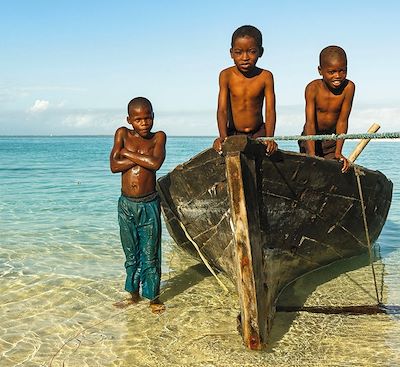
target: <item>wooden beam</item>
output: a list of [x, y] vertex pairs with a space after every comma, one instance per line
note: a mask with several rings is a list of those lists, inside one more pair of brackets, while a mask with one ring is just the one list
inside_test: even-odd
[[[348, 159], [351, 163], [353, 163], [361, 153], [365, 147], [369, 142], [372, 139], [362, 139], [350, 155]], [[367, 133], [374, 133], [378, 131], [380, 127], [380, 125], [375, 123], [371, 125], [372, 126], [368, 129]]]
[[241, 313], [241, 325], [243, 341], [246, 347], [255, 350], [261, 349], [265, 346], [269, 328], [268, 326], [267, 299], [264, 283], [262, 243], [257, 192], [257, 185], [255, 161], [239, 151], [226, 152], [225, 161], [233, 231], [235, 242], [235, 248], [237, 279], [237, 284]]

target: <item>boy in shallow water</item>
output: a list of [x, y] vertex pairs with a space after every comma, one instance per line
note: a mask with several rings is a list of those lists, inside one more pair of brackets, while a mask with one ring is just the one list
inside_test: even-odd
[[[355, 88], [354, 83], [346, 78], [347, 74], [347, 57], [345, 52], [341, 47], [335, 46], [328, 46], [320, 52], [318, 71], [322, 78], [313, 81], [308, 84], [305, 90], [306, 108], [306, 120], [302, 135], [329, 134], [335, 133], [338, 134], [347, 133], [349, 116], [351, 111]], [[318, 156], [330, 159], [336, 159], [343, 162], [342, 172], [347, 172], [351, 166], [348, 161], [342, 154], [342, 149], [344, 141], [341, 139], [336, 141], [332, 140], [320, 141], [299, 141], [300, 152]]]
[[150, 300], [150, 306], [153, 313], [162, 313], [166, 308], [159, 299], [161, 270], [161, 230], [160, 201], [155, 187], [156, 183], [156, 172], [161, 166], [165, 158], [166, 135], [163, 131], [152, 132], [154, 113], [150, 101], [142, 97], [138, 97], [131, 100], [128, 105], [128, 113], [127, 122], [134, 128], [119, 127], [115, 134], [113, 147], [110, 156], [110, 168], [113, 173], [121, 172], [122, 187], [118, 205], [118, 217], [121, 242], [126, 258], [125, 265], [126, 273], [125, 290], [130, 293], [130, 298], [114, 305], [118, 307], [126, 307], [139, 301], [139, 287], [142, 286], [142, 296]]
[[[262, 39], [262, 33], [254, 26], [246, 25], [237, 29], [232, 36], [230, 53], [235, 65], [224, 70], [220, 73], [217, 117], [219, 136], [214, 142], [214, 149], [220, 152], [222, 148], [222, 144], [228, 135], [245, 134], [252, 138], [274, 136], [276, 118], [274, 84], [272, 72], [257, 67], [256, 63], [263, 54]], [[267, 153], [272, 155], [277, 149], [277, 144], [273, 141], [265, 141]], [[265, 121], [263, 117], [263, 108], [265, 98]]]

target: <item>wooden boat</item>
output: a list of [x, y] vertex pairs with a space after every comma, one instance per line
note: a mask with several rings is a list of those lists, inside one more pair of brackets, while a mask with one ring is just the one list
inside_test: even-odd
[[275, 311], [276, 300], [283, 288], [295, 279], [309, 272], [341, 259], [352, 257], [369, 251], [355, 169], [359, 172], [368, 230], [371, 243], [377, 239], [386, 220], [392, 197], [392, 183], [380, 171], [372, 171], [360, 166], [352, 166], [351, 171], [346, 174], [341, 173], [341, 163], [292, 152], [280, 151], [269, 157], [265, 155], [265, 147], [257, 141], [243, 136], [235, 136], [227, 139], [221, 156], [212, 149], [205, 150], [158, 180], [157, 185], [161, 197], [163, 213], [167, 228], [177, 245], [194, 256], [198, 256], [194, 242], [211, 265], [223, 272], [236, 283], [241, 309], [242, 335], [246, 346], [252, 349], [261, 349], [267, 342]]

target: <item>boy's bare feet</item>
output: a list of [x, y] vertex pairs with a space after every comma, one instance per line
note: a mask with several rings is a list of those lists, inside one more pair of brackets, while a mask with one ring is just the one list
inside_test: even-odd
[[140, 298], [139, 293], [135, 293], [130, 293], [131, 296], [121, 301], [118, 301], [112, 305], [118, 308], [127, 308], [128, 306], [137, 304], [140, 300]]
[[165, 310], [166, 308], [164, 304], [157, 298], [154, 300], [150, 301], [150, 304], [151, 312], [155, 314], [162, 314]]

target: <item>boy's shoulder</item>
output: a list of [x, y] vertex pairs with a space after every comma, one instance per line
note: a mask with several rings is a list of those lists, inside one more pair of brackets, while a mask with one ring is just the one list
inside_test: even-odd
[[[321, 88], [323, 88], [323, 83], [324, 83], [322, 79], [315, 79], [307, 84], [306, 89], [307, 90], [317, 90]], [[350, 89], [354, 89], [355, 87], [355, 86], [354, 82], [348, 79], [346, 79], [345, 82], [346, 83], [343, 89], [343, 90]]]
[[[117, 132], [119, 131], [122, 135], [130, 139], [130, 138], [135, 139], [139, 138], [140, 141], [142, 139], [139, 134], [136, 133], [135, 130], [131, 129], [128, 128], [123, 126], [118, 129]], [[151, 132], [149, 137], [145, 140], [156, 140], [165, 141], [166, 139], [166, 135], [164, 131], [157, 131], [155, 132]]]
[[166, 142], [166, 135], [164, 131], [157, 131], [151, 133], [151, 136], [144, 140], [146, 140], [151, 141], [156, 144], [158, 145], [159, 144], [164, 145]]
[[166, 137], [167, 137], [165, 132], [160, 130], [161, 131], [157, 131], [153, 133], [155, 138], [157, 138], [164, 139], [165, 141]]
[[323, 80], [321, 79], [316, 79], [314, 80], [313, 80], [307, 84], [306, 89], [314, 89], [321, 88], [323, 85]]
[[119, 135], [119, 136], [121, 135], [126, 136], [130, 130], [130, 128], [129, 130], [126, 126], [122, 126], [120, 127], [116, 130], [115, 135]]
[[355, 83], [352, 81], [348, 79], [346, 79], [347, 81], [347, 85], [346, 83], [345, 89], [349, 89], [354, 90], [355, 88]]
[[[239, 71], [238, 70], [236, 66], [232, 66], [225, 69], [223, 69], [220, 73], [220, 78], [229, 78], [233, 76], [242, 76], [241, 72]], [[254, 75], [254, 77], [274, 78], [273, 77], [273, 75], [271, 71], [257, 67], [256, 67]]]
[[232, 75], [235, 71], [236, 67], [234, 66], [232, 66], [224, 69], [220, 72], [220, 76], [228, 76]]
[[273, 75], [271, 71], [266, 69], [259, 69], [261, 70], [261, 74], [268, 78], [273, 78]]

